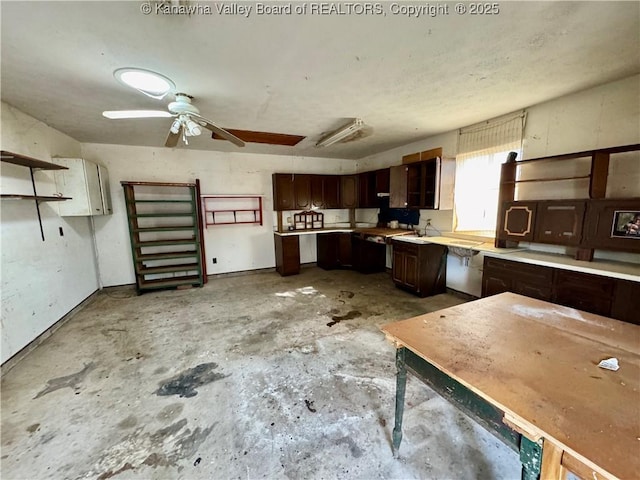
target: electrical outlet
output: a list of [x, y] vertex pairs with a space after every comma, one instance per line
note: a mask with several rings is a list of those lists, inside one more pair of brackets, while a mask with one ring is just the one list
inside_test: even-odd
[[215, 258], [212, 258], [212, 262], [213, 264], [217, 264], [217, 258], [213, 257]]
[[426, 226], [431, 226], [431, 219], [427, 219], [426, 222]]

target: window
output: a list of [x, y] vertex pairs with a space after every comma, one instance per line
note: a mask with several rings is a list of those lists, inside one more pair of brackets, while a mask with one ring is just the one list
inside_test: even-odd
[[525, 112], [515, 113], [460, 130], [458, 153], [456, 157], [455, 196], [454, 205], [454, 232], [466, 232], [495, 237], [501, 164], [505, 162], [510, 151], [516, 151], [519, 157], [521, 153], [522, 135], [525, 118]]

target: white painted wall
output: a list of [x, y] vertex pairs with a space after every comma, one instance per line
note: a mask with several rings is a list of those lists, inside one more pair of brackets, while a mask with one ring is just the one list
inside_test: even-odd
[[[59, 217], [54, 204], [41, 203], [42, 220], [46, 241], [41, 240], [34, 201], [29, 200], [2, 200], [0, 204], [1, 252], [0, 274], [1, 280], [1, 359], [3, 363], [64, 316], [98, 288], [98, 283], [90, 222], [86, 217], [72, 218]], [[1, 108], [1, 149], [47, 161], [54, 155], [79, 156], [81, 151], [80, 143], [3, 102]], [[2, 180], [1, 193], [32, 194], [29, 170], [23, 167], [2, 163], [0, 167]], [[53, 194], [55, 190], [52, 173], [41, 171], [35, 174], [39, 194]], [[64, 236], [59, 235], [59, 227], [63, 228]]]
[[[178, 148], [174, 149], [96, 144], [83, 144], [82, 153], [85, 158], [105, 165], [109, 171], [114, 215], [95, 219], [99, 267], [102, 284], [108, 286], [135, 283], [133, 270], [123, 192], [120, 181], [193, 182], [196, 178], [200, 179], [202, 194], [263, 194], [264, 222], [263, 226], [243, 225], [211, 226], [204, 232], [208, 274], [214, 274], [274, 267], [275, 261], [273, 233], [275, 216], [273, 212], [272, 173], [321, 173], [340, 174], [355, 173], [356, 162], [348, 160], [187, 150]], [[303, 263], [316, 261], [315, 235], [301, 235], [300, 239], [301, 259]], [[212, 257], [217, 257], [217, 264], [212, 263]]]
[[[558, 154], [640, 143], [640, 74], [631, 77], [579, 92], [527, 108], [528, 115], [524, 132], [523, 158], [534, 158]], [[444, 156], [454, 157], [457, 152], [457, 131], [453, 131], [362, 159], [358, 163], [358, 172], [401, 164], [401, 159], [403, 155], [442, 146]], [[607, 197], [626, 196], [640, 196], [640, 156], [636, 153], [614, 156], [610, 165]], [[480, 297], [483, 255], [473, 257], [468, 267], [457, 257], [450, 255], [447, 264], [447, 287]], [[536, 184], [524, 187], [520, 198], [540, 198], [541, 194], [553, 198], [584, 198], [585, 185], [579, 184], [563, 185], [560, 189], [557, 185]], [[451, 231], [453, 219], [452, 211], [435, 211], [421, 210], [421, 228], [428, 217], [436, 220], [431, 222], [441, 231]], [[596, 251], [595, 257], [615, 260], [637, 262], [638, 255], [615, 252]], [[563, 247], [555, 247], [555, 251], [562, 253], [572, 253]], [[547, 250], [547, 246], [531, 244], [530, 248]], [[528, 172], [537, 176], [539, 172]]]

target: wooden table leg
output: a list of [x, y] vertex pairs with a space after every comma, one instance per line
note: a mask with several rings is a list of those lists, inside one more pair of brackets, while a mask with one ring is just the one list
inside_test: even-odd
[[397, 369], [396, 386], [395, 420], [395, 424], [392, 435], [393, 453], [394, 457], [398, 458], [398, 452], [402, 437], [402, 423], [404, 408], [406, 385], [406, 380], [407, 374], [405, 362], [405, 347], [399, 347], [396, 352], [396, 365]]
[[542, 462], [541, 471], [541, 478], [545, 480], [562, 480], [564, 477], [562, 462], [563, 453], [562, 449], [544, 439], [543, 444]]

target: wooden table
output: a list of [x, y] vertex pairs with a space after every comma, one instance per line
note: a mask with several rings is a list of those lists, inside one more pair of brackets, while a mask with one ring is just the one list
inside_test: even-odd
[[[397, 347], [396, 363], [398, 368], [396, 399], [396, 423], [393, 434], [393, 447], [396, 454], [400, 445], [407, 368], [480, 421], [520, 453], [523, 464], [523, 478], [564, 479], [568, 470], [588, 480], [604, 478], [640, 479], [640, 326], [611, 319], [511, 293], [504, 293], [383, 326], [382, 330]], [[605, 370], [597, 366], [600, 361], [611, 356], [617, 358], [620, 366], [618, 371]]]

